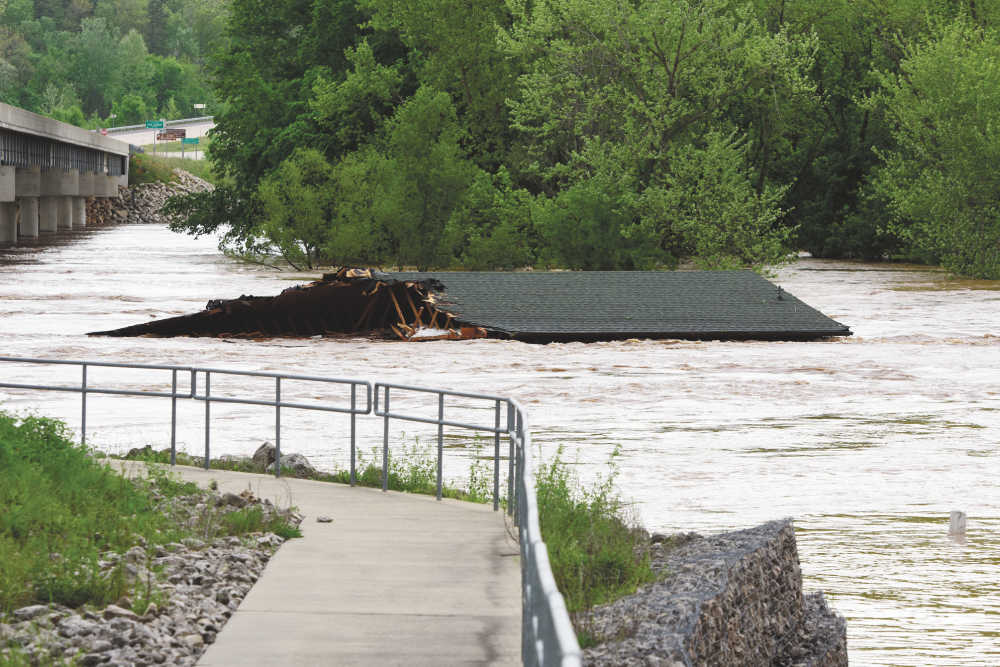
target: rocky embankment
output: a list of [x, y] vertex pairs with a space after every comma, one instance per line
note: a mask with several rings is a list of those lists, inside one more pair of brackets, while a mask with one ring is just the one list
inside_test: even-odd
[[[205, 541], [193, 538], [163, 545], [138, 544], [122, 555], [111, 552], [104, 554], [97, 566], [102, 577], [125, 576], [142, 594], [143, 599], [125, 597], [104, 608], [73, 609], [59, 605], [33, 605], [17, 609], [0, 623], [0, 662], [4, 661], [5, 646], [10, 646], [30, 664], [74, 664], [83, 666], [108, 665], [141, 667], [149, 665], [194, 665], [244, 598], [283, 539], [272, 533], [252, 533], [238, 537], [228, 536]], [[197, 529], [225, 512], [253, 505], [260, 506], [265, 519], [278, 513], [297, 525], [303, 518], [245, 491], [241, 494], [202, 494], [170, 498], [156, 496], [157, 503], [177, 520]]]
[[151, 183], [135, 185], [120, 189], [120, 196], [112, 198], [90, 198], [87, 203], [87, 225], [149, 223], [167, 224], [169, 220], [160, 211], [168, 198], [175, 195], [206, 191], [213, 189], [212, 184], [180, 169], [174, 169], [176, 180], [170, 183]]
[[595, 608], [585, 619], [577, 619], [601, 643], [584, 651], [584, 664], [605, 666], [678, 667], [741, 665], [784, 667], [842, 667], [847, 665], [846, 621], [828, 608], [821, 592], [804, 596], [792, 521], [774, 521], [752, 529], [705, 537], [693, 534], [653, 537], [652, 556], [654, 569], [665, 574], [664, 578], [623, 599]]

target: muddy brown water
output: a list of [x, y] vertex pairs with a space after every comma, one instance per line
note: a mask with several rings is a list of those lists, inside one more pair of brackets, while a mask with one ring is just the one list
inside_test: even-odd
[[[855, 331], [853, 338], [822, 342], [702, 342], [644, 341], [534, 345], [503, 341], [403, 343], [350, 339], [244, 341], [201, 338], [149, 339], [90, 338], [84, 333], [200, 310], [208, 299], [272, 293], [315, 276], [275, 273], [221, 256], [211, 239], [190, 239], [150, 225], [76, 231], [39, 247], [0, 250], [0, 355], [195, 365], [382, 380], [512, 396], [527, 407], [537, 449], [547, 459], [559, 448], [586, 482], [608, 474], [607, 457], [618, 446], [616, 486], [650, 530], [705, 532], [738, 528], [779, 517], [795, 517], [806, 589], [823, 591], [847, 620], [852, 665], [999, 665], [1000, 650], [1000, 282], [955, 280], [927, 268], [803, 259], [779, 272], [774, 282]], [[90, 394], [88, 401], [88, 443], [112, 452], [147, 443], [159, 448], [169, 445], [169, 400], [125, 399]], [[341, 416], [285, 410], [282, 414], [283, 451], [300, 451], [324, 468], [346, 467], [347, 420]], [[273, 409], [212, 404], [212, 455], [245, 454], [274, 436]], [[78, 395], [0, 390], [2, 409], [61, 416], [76, 430], [80, 424]], [[493, 444], [448, 429], [446, 475], [460, 482]], [[204, 445], [204, 404], [181, 401], [178, 447], [197, 455]], [[7, 381], [78, 383], [78, 369], [2, 365]], [[161, 389], [168, 377], [90, 369], [89, 382]], [[434, 443], [434, 429], [415, 425], [392, 426], [394, 451]], [[271, 383], [213, 378], [212, 394], [250, 392], [269, 399]], [[360, 447], [367, 457], [381, 441], [381, 422], [369, 417], [360, 425]], [[968, 536], [963, 543], [948, 538], [948, 513], [954, 509], [968, 513]], [[289, 383], [285, 396], [324, 397], [315, 387]], [[492, 421], [488, 411], [467, 408], [469, 419]]]

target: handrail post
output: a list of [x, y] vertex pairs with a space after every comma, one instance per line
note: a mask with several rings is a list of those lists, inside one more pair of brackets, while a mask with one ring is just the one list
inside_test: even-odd
[[493, 498], [493, 507], [494, 511], [499, 511], [499, 493], [500, 461], [500, 430], [501, 408], [501, 402], [498, 398], [495, 403], [494, 447], [494, 475]]
[[438, 417], [437, 468], [436, 491], [436, 496], [439, 502], [442, 498], [443, 457], [443, 436], [444, 404], [444, 392], [438, 392]]
[[387, 491], [388, 487], [389, 426], [390, 396], [390, 388], [386, 385], [385, 390], [384, 425], [383, 452], [382, 471], [382, 490]]
[[86, 425], [87, 405], [86, 401], [87, 397], [87, 364], [83, 362], [82, 367], [81, 394], [81, 445], [86, 446]]
[[524, 427], [523, 415], [520, 411], [516, 411], [515, 420], [516, 445], [515, 450], [516, 464], [515, 469], [518, 481], [518, 486], [515, 500], [516, 506], [516, 510], [513, 515], [515, 527], [522, 525], [521, 516], [523, 494], [527, 491], [523, 488], [524, 484]]
[[507, 409], [507, 428], [509, 436], [508, 478], [507, 507], [507, 515], [513, 515], [514, 501], [515, 467], [515, 437], [516, 439], [513, 404], [508, 400]]
[[353, 487], [356, 483], [356, 432], [356, 385], [353, 381], [351, 384], [351, 431], [350, 454], [350, 485]]
[[204, 469], [209, 470], [210, 442], [210, 371], [205, 371], [205, 431], [204, 446], [205, 450], [204, 455]]
[[281, 457], [280, 440], [280, 429], [281, 423], [280, 419], [281, 385], [281, 377], [275, 377], [275, 423], [276, 427], [275, 436], [275, 452], [274, 473], [277, 478], [280, 478], [280, 461]]
[[177, 369], [172, 369], [171, 424], [171, 457], [170, 462], [171, 466], [176, 466], [176, 433], [177, 411]]

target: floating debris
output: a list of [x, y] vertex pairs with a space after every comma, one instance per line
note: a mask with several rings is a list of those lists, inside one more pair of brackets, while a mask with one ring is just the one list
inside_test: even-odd
[[128, 336], [206, 336], [260, 338], [280, 336], [309, 337], [320, 335], [372, 335], [409, 341], [462, 340], [490, 337], [519, 339], [531, 342], [617, 340], [640, 338], [801, 340], [851, 335], [849, 328], [827, 317], [751, 271], [626, 272], [470, 272], [386, 273], [345, 267], [312, 283], [288, 288], [275, 297], [242, 296], [237, 299], [210, 301], [204, 311], [91, 335]]

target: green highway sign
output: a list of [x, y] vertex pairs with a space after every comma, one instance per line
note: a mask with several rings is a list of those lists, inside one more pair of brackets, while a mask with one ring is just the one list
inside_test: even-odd
[[199, 144], [199, 138], [195, 137], [196, 138], [182, 138], [182, 144]]
[[148, 129], [164, 129], [164, 120], [147, 120], [145, 123], [145, 127]]

